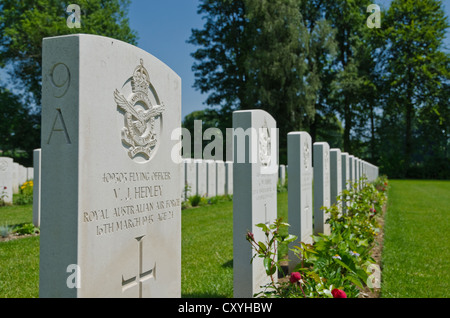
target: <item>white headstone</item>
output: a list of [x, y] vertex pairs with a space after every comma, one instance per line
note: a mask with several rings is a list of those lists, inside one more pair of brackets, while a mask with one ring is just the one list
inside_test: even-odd
[[206, 161], [207, 173], [207, 197], [212, 197], [216, 196], [216, 164], [214, 160], [204, 160]]
[[13, 192], [14, 194], [18, 194], [20, 191], [19, 192], [20, 187], [19, 180], [19, 164], [15, 162], [13, 162], [12, 167], [13, 168], [12, 175], [12, 179], [13, 185], [12, 183], [13, 188]]
[[252, 232], [256, 241], [265, 241], [265, 236], [261, 229], [255, 225], [262, 223], [267, 224], [273, 223], [277, 217], [277, 192], [278, 170], [278, 134], [276, 128], [276, 123], [272, 116], [263, 110], [250, 110], [233, 112], [234, 144], [234, 154], [233, 177], [234, 190], [233, 199], [233, 249], [234, 297], [253, 297], [255, 293], [261, 291], [261, 286], [266, 285], [271, 280], [266, 274], [262, 258], [256, 258], [251, 262], [254, 252], [250, 244], [246, 239], [247, 232]]
[[34, 171], [33, 167], [28, 167], [26, 168], [27, 174], [27, 181], [32, 180], [33, 180], [34, 176]]
[[231, 161], [227, 161], [225, 162], [226, 176], [226, 194], [228, 195], [232, 195], [233, 193], [233, 162]]
[[353, 155], [349, 155], [349, 178], [350, 182], [349, 187], [351, 190], [353, 187], [354, 182], [355, 184], [355, 158]]
[[93, 35], [79, 34], [43, 39], [42, 91], [41, 216], [40, 259], [40, 297], [181, 297], [181, 158], [173, 157], [173, 151], [181, 142], [181, 135], [171, 136], [181, 125], [181, 79], [162, 62], [139, 48], [115, 39]]
[[328, 143], [324, 142], [316, 142], [313, 146], [313, 162], [314, 196], [314, 234], [322, 233], [328, 235], [330, 234], [330, 225], [326, 223], [329, 216], [321, 207], [330, 207], [330, 150]]
[[13, 204], [13, 159], [6, 157], [0, 157], [0, 202], [7, 204]]
[[[288, 134], [288, 184], [288, 223], [290, 224], [289, 233], [298, 237], [297, 241], [292, 243], [290, 247], [293, 250], [294, 246], [299, 246], [298, 241], [303, 242], [307, 244], [312, 244], [313, 226], [313, 218], [312, 214], [313, 210], [313, 177], [312, 154], [312, 145], [311, 136], [306, 132], [292, 132]], [[291, 272], [300, 261], [293, 251], [289, 250], [289, 268]]]
[[[330, 205], [338, 204], [337, 197], [341, 194], [342, 190], [342, 178], [341, 155], [341, 150], [333, 147], [330, 151]], [[342, 212], [342, 207], [339, 203], [338, 209], [339, 208], [341, 214]]]
[[286, 166], [284, 165], [279, 165], [279, 182], [283, 187], [286, 181]]
[[221, 196], [225, 194], [226, 181], [225, 170], [225, 163], [222, 161], [218, 160], [217, 162], [216, 160], [216, 195], [217, 195]]
[[195, 159], [197, 160], [194, 160], [196, 164], [196, 194], [200, 196], [207, 196], [207, 165], [205, 160], [199, 159]]
[[[342, 176], [341, 183], [341, 187], [342, 191], [345, 190], [350, 190], [349, 179], [349, 154], [345, 152], [341, 154], [341, 172]], [[342, 203], [343, 214], [345, 211], [346, 198], [343, 198]]]
[[35, 149], [33, 152], [33, 166], [34, 170], [33, 185], [33, 223], [36, 227], [40, 227], [40, 215], [41, 211], [40, 207], [41, 191], [41, 187], [40, 183], [41, 177], [41, 149]]
[[22, 186], [27, 180], [27, 168], [22, 165], [19, 165], [19, 186]]
[[185, 189], [186, 193], [185, 192], [186, 198], [188, 198], [196, 194], [196, 164], [193, 159], [185, 159], [185, 185], [186, 185]]

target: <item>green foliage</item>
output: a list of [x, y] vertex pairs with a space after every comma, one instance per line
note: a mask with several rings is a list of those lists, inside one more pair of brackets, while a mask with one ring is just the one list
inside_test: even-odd
[[34, 234], [39, 233], [39, 228], [35, 227], [33, 223], [24, 223], [14, 226], [13, 231], [13, 232], [18, 234], [21, 235]]
[[[450, 174], [448, 156], [448, 137], [450, 117], [448, 110], [450, 70], [450, 54], [443, 50], [444, 38], [450, 23], [444, 13], [442, 1], [432, 0], [393, 0], [383, 19], [384, 28], [377, 31], [377, 41], [382, 43], [380, 52], [377, 57], [380, 61], [380, 89], [384, 114], [381, 124], [380, 137], [383, 142], [380, 151], [382, 168], [391, 177], [439, 177], [444, 178]], [[442, 166], [438, 175], [432, 167], [433, 163]]]
[[3, 238], [5, 238], [9, 236], [13, 231], [12, 227], [6, 224], [5, 225], [1, 225], [0, 228], [0, 236]]
[[[0, 117], [2, 124], [0, 128], [0, 148], [17, 161], [27, 166], [32, 165], [32, 150], [40, 147], [40, 128], [42, 68], [42, 38], [79, 33], [100, 35], [107, 36], [133, 44], [137, 44], [137, 34], [128, 26], [127, 10], [130, 0], [80, 0], [76, 2], [81, 8], [81, 28], [69, 28], [66, 21], [70, 14], [65, 11], [72, 1], [48, 0], [1, 0], [0, 5], [0, 67], [6, 67], [10, 76], [9, 85], [21, 93], [12, 93], [0, 87]], [[16, 149], [26, 151], [25, 155], [17, 154]]]
[[14, 204], [20, 205], [24, 205], [31, 204], [33, 201], [33, 190], [34, 184], [32, 180], [25, 182], [24, 184], [20, 186], [19, 193], [15, 198], [14, 200]]
[[69, 15], [66, 10], [71, 1], [48, 0], [26, 0], [22, 1], [8, 0], [3, 0], [0, 9], [0, 35], [0, 64], [8, 64], [12, 66], [13, 78], [21, 83], [24, 88], [31, 94], [36, 105], [40, 104], [41, 89], [42, 53], [42, 39], [47, 37], [79, 33], [103, 35], [112, 37], [136, 45], [136, 34], [128, 27], [127, 8], [129, 1], [123, 0], [81, 0], [77, 2], [81, 10], [81, 28], [69, 28], [66, 23]]
[[[313, 236], [314, 244], [306, 244], [301, 241], [299, 246], [294, 246], [293, 251], [300, 260], [300, 264], [296, 267], [291, 275], [297, 275], [302, 278], [295, 281], [276, 283], [273, 277], [276, 268], [281, 268], [279, 264], [282, 260], [276, 260], [277, 246], [296, 241], [296, 237], [291, 235], [281, 236], [279, 229], [290, 226], [279, 219], [272, 225], [257, 224], [265, 232], [266, 242], [256, 242], [252, 233], [247, 233], [247, 239], [252, 245], [255, 252], [254, 257], [263, 257], [267, 275], [271, 277], [271, 281], [258, 296], [267, 297], [303, 297], [307, 298], [328, 297], [333, 297], [332, 292], [336, 288], [345, 291], [346, 297], [358, 297], [360, 288], [367, 286], [369, 277], [372, 273], [370, 265], [375, 263], [370, 254], [375, 238], [380, 229], [375, 217], [381, 212], [386, 202], [387, 180], [384, 178], [376, 184], [380, 183], [384, 186], [379, 192], [374, 184], [368, 184], [364, 178], [360, 183], [352, 184], [351, 190], [344, 190], [338, 198], [338, 202], [329, 208], [324, 208], [324, 212], [332, 216], [326, 222], [330, 224], [331, 234], [327, 235], [321, 234]], [[345, 206], [345, 214], [340, 210], [339, 206]]]

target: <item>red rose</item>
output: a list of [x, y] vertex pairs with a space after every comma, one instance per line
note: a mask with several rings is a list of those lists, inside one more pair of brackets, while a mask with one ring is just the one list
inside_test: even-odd
[[300, 279], [301, 281], [301, 274], [298, 272], [293, 272], [290, 277], [290, 281], [291, 283], [295, 283], [299, 281]]
[[334, 298], [347, 298], [347, 297], [346, 293], [342, 290], [338, 289], [333, 289], [332, 292], [331, 292]]

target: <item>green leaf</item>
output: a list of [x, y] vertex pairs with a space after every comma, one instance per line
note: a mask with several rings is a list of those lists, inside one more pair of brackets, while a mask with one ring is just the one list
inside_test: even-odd
[[276, 267], [274, 266], [272, 266], [272, 259], [268, 257], [264, 258], [264, 265], [267, 275], [273, 275], [275, 273], [276, 269]]
[[262, 241], [258, 242], [258, 245], [262, 251], [262, 252], [266, 252], [267, 250], [267, 249], [266, 245], [262, 242], [260, 242]]

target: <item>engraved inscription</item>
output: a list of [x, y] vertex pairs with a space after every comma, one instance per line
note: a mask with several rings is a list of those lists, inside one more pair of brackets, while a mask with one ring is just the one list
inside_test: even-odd
[[[181, 198], [166, 197], [171, 185], [167, 183], [171, 180], [171, 175], [169, 171], [137, 172], [104, 172], [101, 178], [104, 185], [110, 187], [111, 201], [112, 205], [85, 210], [82, 212], [82, 222], [86, 224], [95, 226], [96, 236], [101, 236], [143, 227], [156, 223], [169, 221], [175, 218], [175, 209], [181, 206]], [[150, 186], [148, 182], [152, 182]]]
[[8, 162], [6, 160], [2, 160], [1, 162], [0, 160], [0, 171], [6, 171], [8, 167]]
[[150, 100], [149, 93], [154, 93], [157, 101], [159, 100], [151, 86], [149, 75], [143, 64], [142, 58], [140, 64], [135, 70], [131, 80], [132, 93], [127, 100], [117, 89], [114, 92], [114, 98], [119, 110], [124, 113], [125, 123], [124, 127], [121, 132], [123, 145], [127, 148], [129, 157], [133, 159], [138, 156], [142, 156], [145, 160], [150, 160], [156, 150], [162, 126], [162, 115], [165, 109], [164, 104], [158, 105], [152, 105]]
[[71, 76], [69, 68], [65, 64], [61, 63], [56, 63], [53, 67], [50, 74], [51, 83], [54, 89], [53, 96], [57, 98], [63, 97], [67, 92], [70, 86], [71, 80]]
[[310, 151], [309, 142], [306, 140], [304, 143], [304, 153], [303, 151], [304, 159], [304, 165], [306, 171], [310, 166]]
[[47, 143], [49, 145], [54, 132], [62, 132], [65, 138], [67, 144], [71, 144], [70, 136], [69, 136], [62, 113], [61, 109], [56, 109], [56, 114], [50, 134]]

